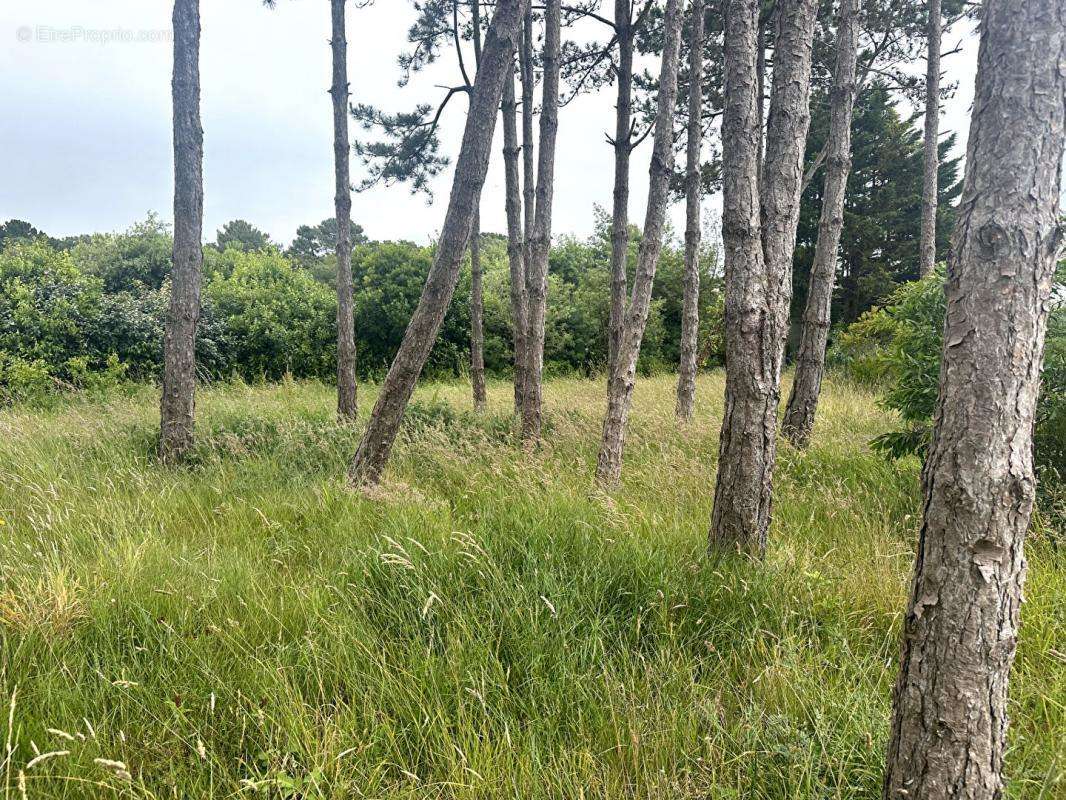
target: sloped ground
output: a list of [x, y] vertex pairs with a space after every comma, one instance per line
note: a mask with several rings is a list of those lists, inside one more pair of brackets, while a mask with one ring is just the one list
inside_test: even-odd
[[[559, 380], [548, 386], [547, 446], [523, 453], [511, 430], [509, 384], [490, 385], [490, 414], [476, 419], [464, 384], [420, 388], [384, 487], [368, 495], [347, 490], [342, 477], [359, 432], [334, 425], [332, 389], [318, 384], [213, 387], [199, 396], [200, 443], [190, 467], [170, 472], [153, 463], [158, 401], [150, 389], [104, 401], [77, 401], [50, 411], [0, 411], [0, 736], [12, 749], [0, 768], [8, 797], [80, 797], [500, 798], [878, 798], [900, 619], [920, 511], [917, 461], [888, 464], [865, 445], [892, 422], [870, 395], [830, 384], [811, 451], [799, 454], [782, 445], [771, 547], [765, 564], [705, 559], [723, 378], [710, 374], [699, 385], [697, 422], [680, 432], [673, 423], [673, 378], [640, 380], [622, 487], [613, 497], [589, 490], [605, 390], [601, 382]], [[1012, 687], [1011, 797], [1060, 798], [1066, 791], [1066, 560], [1038, 522], [1033, 534], [1022, 636]]]

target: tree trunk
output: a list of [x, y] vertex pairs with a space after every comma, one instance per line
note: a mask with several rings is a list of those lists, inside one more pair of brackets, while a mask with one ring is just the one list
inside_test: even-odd
[[703, 0], [692, 0], [690, 11], [688, 122], [686, 158], [686, 210], [685, 257], [680, 358], [676, 405], [676, 416], [682, 423], [692, 419], [697, 367], [698, 305], [700, 286], [699, 255], [700, 233], [700, 162], [702, 139], [702, 83], [703, 63], [702, 59], [704, 18]]
[[769, 518], [774, 426], [768, 422], [773, 416], [772, 327], [761, 239], [758, 176], [760, 122], [757, 99], [758, 0], [730, 0], [726, 18], [724, 61], [726, 95], [722, 123], [723, 161], [723, 241], [725, 256], [726, 387], [724, 416], [720, 435], [719, 458], [709, 543], [710, 550], [735, 550], [760, 555], [764, 552]]
[[543, 95], [541, 111], [535, 215], [531, 245], [531, 258], [527, 284], [528, 304], [527, 361], [526, 371], [527, 387], [522, 417], [522, 435], [527, 442], [540, 439], [542, 420], [542, 384], [548, 267], [551, 238], [551, 222], [559, 98], [561, 5], [559, 0], [547, 0], [545, 7], [545, 38], [543, 54]]
[[608, 332], [608, 380], [614, 374], [617, 354], [623, 331], [627, 289], [627, 265], [629, 240], [628, 213], [630, 156], [632, 151], [632, 98], [634, 39], [632, 12], [632, 0], [615, 0], [614, 25], [619, 49], [617, 71], [616, 129], [613, 142], [615, 157], [612, 220], [611, 276]]
[[824, 190], [814, 262], [811, 272], [795, 375], [782, 426], [786, 437], [797, 447], [807, 447], [813, 426], [824, 372], [832, 296], [835, 283], [837, 254], [843, 222], [845, 193], [851, 158], [850, 132], [856, 89], [856, 64], [858, 37], [855, 0], [842, 0], [838, 25], [836, 62], [830, 100], [830, 121]]
[[528, 304], [523, 249], [522, 208], [518, 158], [520, 152], [517, 129], [517, 107], [514, 85], [514, 64], [505, 80], [502, 105], [504, 141], [505, 191], [508, 243], [507, 249], [509, 266], [511, 311], [512, 316], [514, 360], [514, 407], [516, 415], [521, 413], [525, 371], [526, 353], [525, 340], [528, 324]]
[[765, 152], [765, 129], [766, 123], [765, 104], [766, 59], [765, 28], [766, 22], [760, 9], [757, 36], [757, 47], [756, 64], [757, 86], [758, 150], [757, 172], [760, 189], [763, 175], [763, 163]]
[[904, 619], [901, 667], [895, 690], [884, 789], [885, 800], [991, 800], [1003, 797], [1002, 765], [1007, 727], [1007, 686], [1016, 646], [1025, 569], [1024, 540], [1033, 504], [1032, 432], [1055, 262], [1064, 234], [1058, 218], [1066, 109], [1066, 6], [1059, 0], [987, 0], [984, 9], [965, 176], [946, 282], [947, 313], [933, 438], [923, 471], [924, 514], [907, 614]]
[[489, 162], [492, 140], [505, 80], [511, 65], [523, 15], [529, 0], [498, 0], [495, 13], [486, 35], [481, 67], [475, 79], [460, 152], [456, 164], [448, 207], [433, 263], [419, 302], [383, 385], [349, 471], [350, 481], [357, 486], [377, 483], [387, 461], [409, 399], [437, 336], [458, 280], [461, 260], [467, 245]]
[[771, 348], [767, 349], [770, 357], [771, 393], [767, 407], [765, 425], [775, 433], [767, 439], [769, 448], [765, 458], [771, 472], [776, 459], [777, 410], [780, 404], [780, 382], [792, 294], [792, 270], [802, 190], [804, 154], [810, 120], [810, 86], [813, 42], [818, 0], [779, 0], [775, 13], [774, 65], [760, 196], [763, 253], [767, 278]]
[[630, 301], [625, 311], [622, 336], [617, 350], [615, 368], [609, 377], [608, 401], [596, 471], [596, 481], [604, 486], [613, 486], [620, 478], [625, 431], [631, 404], [637, 362], [648, 316], [655, 273], [661, 249], [666, 210], [669, 202], [669, 180], [673, 170], [673, 129], [677, 95], [678, 69], [682, 19], [679, 0], [667, 0], [664, 21], [664, 41], [656, 111], [652, 158], [649, 173], [649, 191], [643, 238], [640, 245]]
[[337, 346], [338, 418], [342, 421], [353, 421], [357, 415], [356, 351], [354, 332], [354, 306], [351, 258], [352, 246], [350, 233], [351, 195], [349, 160], [348, 106], [349, 90], [346, 55], [347, 48], [345, 18], [345, 0], [331, 0], [332, 36], [331, 42], [333, 75], [331, 91], [334, 128], [335, 192], [335, 212], [337, 223], [337, 275], [336, 284], [338, 304], [337, 317]]
[[919, 258], [919, 274], [923, 277], [931, 273], [934, 267], [936, 258], [936, 219], [938, 199], [938, 139], [941, 35], [941, 0], [928, 0], [928, 24], [927, 37], [928, 41], [924, 138], [924, 162], [921, 231]]
[[527, 404], [526, 397], [531, 383], [528, 375], [529, 353], [529, 279], [532, 269], [532, 244], [535, 215], [535, 200], [536, 182], [535, 178], [534, 116], [533, 28], [532, 11], [529, 7], [524, 18], [519, 62], [520, 70], [522, 105], [523, 215], [522, 280], [524, 303], [524, 313], [522, 337], [521, 374], [516, 373], [516, 390], [519, 394], [517, 412], [522, 416]]
[[200, 310], [200, 294], [202, 277], [203, 155], [203, 133], [201, 127], [199, 57], [200, 21], [198, 0], [175, 0], [173, 10], [174, 53], [172, 82], [174, 163], [175, 167], [173, 260], [170, 304], [164, 335], [164, 371], [162, 385], [160, 458], [165, 463], [175, 463], [183, 458], [193, 443], [196, 371], [195, 366], [195, 339]]
[[471, 279], [470, 311], [471, 325], [471, 381], [473, 405], [476, 412], [483, 412], [487, 403], [486, 394], [484, 359], [483, 305], [483, 276], [480, 258], [480, 226], [479, 213], [475, 212], [470, 239]]
[[[484, 411], [486, 404], [486, 393], [484, 363], [483, 298], [483, 276], [480, 259], [480, 213], [476, 210], [473, 221], [470, 242], [471, 274], [470, 314], [471, 320], [471, 379], [473, 404], [476, 412]], [[472, 21], [472, 34], [476, 67], [480, 68], [481, 52], [480, 0], [470, 0]]]

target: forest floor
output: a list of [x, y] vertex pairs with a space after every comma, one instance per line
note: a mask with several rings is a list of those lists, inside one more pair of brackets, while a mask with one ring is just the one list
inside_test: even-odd
[[[547, 386], [546, 446], [530, 454], [517, 446], [512, 429], [510, 384], [491, 383], [489, 414], [475, 418], [464, 383], [421, 387], [382, 488], [368, 494], [348, 490], [342, 478], [360, 429], [335, 425], [333, 389], [316, 383], [214, 387], [199, 396], [199, 444], [189, 467], [167, 471], [152, 460], [158, 401], [150, 388], [100, 400], [74, 400], [50, 410], [0, 410], [0, 736], [4, 798], [112, 797], [443, 798], [878, 798], [899, 632], [920, 513], [917, 460], [888, 463], [866, 445], [893, 422], [869, 394], [830, 383], [809, 453], [781, 446], [770, 549], [764, 563], [705, 558], [721, 410], [722, 376], [700, 378], [696, 422], [679, 432], [673, 420], [673, 377], [639, 380], [621, 488], [610, 496], [589, 489], [604, 404], [602, 382], [558, 380]], [[1010, 797], [1066, 797], [1066, 555], [1038, 520], [1029, 541], [1030, 564], [1018, 657], [1011, 684]], [[368, 411], [374, 389], [359, 398]]]

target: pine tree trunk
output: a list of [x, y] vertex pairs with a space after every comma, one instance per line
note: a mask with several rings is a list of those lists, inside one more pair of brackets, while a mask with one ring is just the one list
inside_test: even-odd
[[622, 336], [617, 350], [615, 368], [609, 378], [607, 406], [595, 478], [600, 485], [611, 487], [620, 479], [625, 432], [632, 399], [636, 366], [648, 316], [655, 273], [661, 249], [666, 211], [669, 201], [669, 180], [673, 170], [673, 129], [677, 96], [678, 72], [682, 19], [679, 0], [667, 0], [664, 21], [664, 38], [649, 180], [649, 191], [643, 238], [640, 245], [631, 298], [625, 312]]
[[345, 16], [345, 0], [331, 0], [332, 36], [331, 42], [333, 73], [331, 92], [333, 110], [335, 178], [335, 214], [337, 222], [337, 275], [336, 284], [338, 305], [337, 316], [337, 347], [338, 417], [341, 421], [353, 421], [357, 415], [356, 352], [354, 332], [354, 304], [351, 260], [352, 246], [350, 233], [351, 195], [349, 160], [348, 106], [349, 90], [346, 55], [347, 51]]
[[521, 413], [526, 357], [525, 339], [528, 326], [528, 306], [523, 249], [522, 205], [518, 163], [520, 150], [517, 129], [517, 106], [514, 85], [514, 65], [505, 80], [502, 105], [504, 139], [505, 197], [508, 243], [507, 247], [510, 283], [510, 296], [513, 333], [514, 365], [514, 407], [516, 415]]
[[683, 284], [683, 302], [679, 370], [675, 413], [679, 421], [686, 422], [692, 419], [697, 368], [698, 308], [700, 285], [699, 253], [700, 237], [700, 162], [702, 139], [702, 86], [703, 64], [702, 58], [704, 17], [703, 0], [692, 0], [690, 8], [689, 77], [687, 146], [686, 151], [686, 206], [685, 261]]
[[938, 145], [941, 35], [941, 0], [928, 0], [928, 24], [927, 37], [928, 41], [924, 138], [924, 162], [919, 272], [922, 277], [932, 272], [936, 257], [936, 219], [938, 199]]
[[726, 380], [724, 416], [720, 436], [718, 467], [709, 542], [710, 550], [736, 550], [760, 556], [764, 552], [769, 518], [774, 426], [769, 423], [773, 416], [773, 373], [771, 353], [775, 348], [761, 240], [758, 174], [760, 126], [757, 98], [758, 0], [729, 0], [726, 22], [724, 59], [726, 96], [722, 122], [723, 162], [723, 240], [725, 255]]
[[758, 155], [757, 168], [759, 185], [761, 190], [763, 172], [763, 164], [765, 153], [765, 129], [766, 123], [765, 104], [766, 58], [765, 27], [766, 23], [760, 7], [759, 23], [757, 33], [757, 52], [756, 59], [757, 93], [758, 145]]
[[[776, 433], [783, 356], [787, 337], [792, 290], [793, 261], [802, 190], [804, 154], [810, 120], [810, 86], [814, 32], [817, 13], [817, 0], [779, 0], [775, 13], [774, 63], [760, 197], [762, 236], [773, 346], [770, 350], [771, 395], [766, 411], [765, 425]], [[766, 459], [771, 472], [776, 459], [776, 435], [768, 438], [769, 448]]]
[[794, 380], [782, 425], [784, 434], [797, 447], [807, 447], [812, 432], [825, 366], [825, 355], [829, 329], [831, 304], [836, 275], [837, 254], [843, 223], [845, 192], [851, 159], [850, 131], [856, 90], [856, 66], [858, 35], [856, 0], [842, 0], [838, 25], [836, 62], [830, 100], [830, 120], [823, 199], [814, 262], [810, 277]]
[[470, 241], [471, 279], [470, 311], [471, 325], [471, 381], [473, 405], [476, 412], [483, 412], [487, 403], [486, 392], [484, 358], [483, 305], [483, 276], [480, 257], [480, 225], [479, 214], [475, 212]]
[[533, 29], [532, 8], [526, 10], [524, 19], [519, 62], [522, 104], [523, 212], [522, 281], [524, 301], [524, 328], [522, 332], [523, 353], [520, 374], [516, 373], [516, 389], [519, 394], [517, 411], [521, 417], [525, 412], [530, 384], [528, 368], [530, 358], [529, 325], [529, 277], [532, 271], [532, 244], [535, 216], [535, 201], [536, 181], [535, 177], [534, 114]]
[[614, 375], [619, 345], [623, 333], [627, 288], [627, 266], [629, 241], [628, 214], [630, 157], [632, 150], [632, 98], [634, 39], [632, 12], [632, 0], [615, 0], [614, 25], [619, 50], [616, 71], [617, 88], [616, 111], [616, 128], [613, 143], [615, 154], [612, 219], [611, 275], [608, 332], [608, 381]]
[[526, 369], [527, 387], [522, 417], [522, 436], [527, 441], [539, 441], [542, 424], [542, 384], [548, 267], [550, 245], [559, 96], [561, 7], [560, 0], [547, 0], [545, 7], [545, 37], [543, 53], [543, 96], [541, 108], [535, 215], [531, 245], [531, 256], [527, 287], [528, 304], [527, 364]]
[[[480, 258], [480, 213], [476, 210], [472, 227], [470, 241], [471, 277], [470, 313], [471, 321], [471, 380], [473, 405], [476, 412], [484, 411], [486, 404], [486, 395], [484, 359], [483, 304], [483, 276]], [[481, 52], [481, 39], [480, 0], [470, 0], [472, 23], [472, 34], [476, 67], [480, 68]]]
[[493, 136], [505, 80], [511, 66], [523, 15], [529, 0], [497, 0], [495, 14], [487, 31], [481, 65], [474, 83], [460, 152], [456, 163], [449, 203], [433, 263], [420, 299], [381, 390], [349, 471], [350, 480], [355, 486], [375, 484], [379, 481], [394, 442], [406, 407], [422, 369], [436, 339], [458, 280], [460, 264], [467, 245], [488, 166]]
[[933, 438], [923, 471], [924, 513], [908, 610], [904, 620], [901, 667], [895, 690], [884, 790], [885, 800], [997, 800], [1003, 796], [1002, 764], [1006, 741], [1008, 679], [1015, 652], [1025, 571], [1024, 540], [1033, 504], [1032, 434], [1055, 261], [1063, 240], [1059, 203], [1066, 116], [1066, 5], [1060, 0], [986, 0], [984, 10], [964, 183], [948, 266], [946, 324]]
[[193, 444], [196, 375], [195, 354], [196, 330], [200, 312], [200, 294], [202, 277], [203, 157], [203, 136], [200, 117], [200, 85], [199, 64], [200, 20], [198, 0], [175, 0], [173, 10], [174, 57], [172, 82], [174, 163], [175, 167], [173, 260], [170, 304], [164, 335], [164, 371], [162, 385], [160, 458], [165, 463], [179, 462]]

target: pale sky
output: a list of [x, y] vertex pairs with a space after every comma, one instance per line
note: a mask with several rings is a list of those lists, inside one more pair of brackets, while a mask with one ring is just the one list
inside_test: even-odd
[[[0, 90], [5, 109], [0, 122], [3, 176], [0, 180], [0, 221], [22, 217], [53, 236], [123, 229], [153, 210], [169, 221], [172, 217], [170, 1], [154, 0], [5, 0], [0, 5]], [[329, 3], [325, 0], [280, 0], [272, 12], [255, 0], [202, 0], [202, 123], [205, 131], [205, 240], [210, 241], [223, 222], [244, 217], [282, 243], [290, 241], [298, 225], [333, 216], [332, 125], [330, 98]], [[349, 72], [353, 99], [395, 111], [440, 99], [435, 83], [454, 83], [452, 53], [406, 88], [398, 88], [396, 59], [415, 14], [410, 0], [379, 0], [367, 9], [348, 4]], [[614, 155], [603, 137], [613, 126], [613, 91], [580, 98], [561, 111], [555, 190], [554, 231], [584, 235], [592, 230], [594, 204], [610, 206]], [[436, 180], [433, 206], [401, 185], [353, 195], [353, 216], [372, 238], [429, 241], [441, 224], [451, 179], [450, 167]], [[967, 27], [963, 52], [945, 59], [946, 80], [959, 81], [959, 90], [943, 109], [941, 132], [958, 131], [960, 152], [964, 144], [973, 89], [977, 46]], [[482, 230], [505, 231], [500, 125], [483, 197]], [[631, 219], [643, 221], [650, 144], [645, 142], [632, 158]], [[449, 106], [442, 130], [443, 151], [454, 157], [461, 134], [466, 102], [460, 96]], [[670, 216], [680, 231], [683, 211], [678, 205]], [[958, 32], [944, 38], [946, 51], [961, 38]], [[601, 35], [591, 21], [578, 35]], [[353, 181], [360, 178], [360, 163], [353, 158]]]

